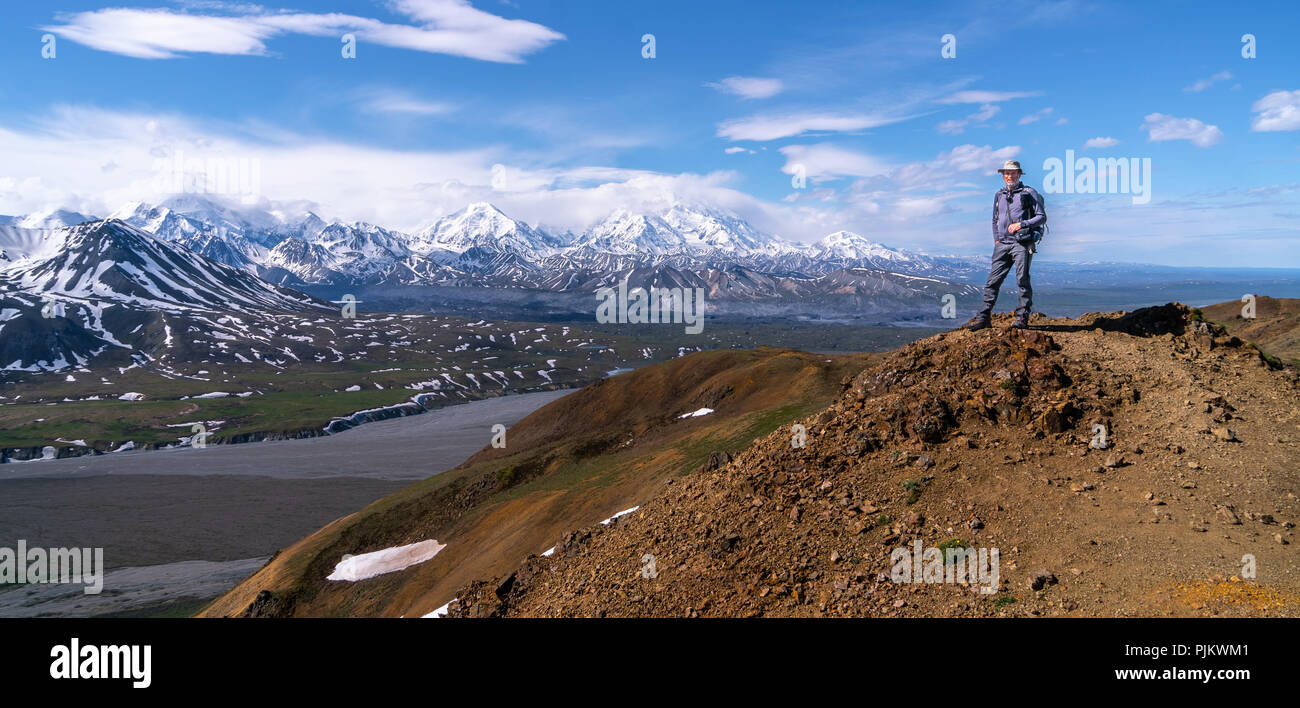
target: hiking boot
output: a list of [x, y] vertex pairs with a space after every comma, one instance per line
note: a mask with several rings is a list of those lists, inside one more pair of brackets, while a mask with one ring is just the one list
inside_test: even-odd
[[1014, 320], [1011, 326], [1017, 329], [1028, 329], [1029, 325], [1027, 316], [1017, 316]]
[[976, 316], [963, 326], [966, 329], [973, 331], [989, 328], [991, 326], [991, 322], [989, 318]]

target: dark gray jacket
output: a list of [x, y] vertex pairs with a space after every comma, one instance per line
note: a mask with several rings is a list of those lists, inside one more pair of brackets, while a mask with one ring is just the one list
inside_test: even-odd
[[[1032, 188], [1019, 182], [1012, 188], [1003, 187], [996, 193], [992, 218], [992, 231], [994, 240], [1003, 243], [1026, 243], [1035, 240], [1046, 222], [1046, 215], [1037, 192]], [[1014, 234], [1008, 233], [1009, 225], [1017, 222], [1021, 222], [1021, 228]]]

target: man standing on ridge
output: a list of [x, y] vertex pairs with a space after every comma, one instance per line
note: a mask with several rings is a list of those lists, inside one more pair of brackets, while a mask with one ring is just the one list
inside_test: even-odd
[[1019, 182], [1023, 173], [1019, 161], [1007, 160], [999, 171], [1005, 186], [996, 193], [992, 218], [992, 230], [995, 247], [992, 257], [992, 267], [984, 292], [982, 309], [964, 326], [968, 329], [977, 330], [989, 327], [992, 310], [996, 302], [1001, 286], [1014, 263], [1019, 297], [1013, 328], [1028, 328], [1028, 319], [1032, 305], [1032, 288], [1030, 280], [1030, 262], [1046, 222], [1043, 199], [1036, 190]]

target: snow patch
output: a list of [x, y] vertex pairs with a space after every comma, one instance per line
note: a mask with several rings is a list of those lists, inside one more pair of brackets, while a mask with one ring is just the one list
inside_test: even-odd
[[458, 598], [453, 598], [449, 602], [427, 614], [422, 616], [422, 618], [445, 618], [448, 614], [450, 604], [458, 600]]
[[611, 521], [624, 515], [629, 514], [638, 510], [639, 509], [639, 505], [626, 510], [619, 512], [615, 514], [609, 518], [600, 522], [603, 525], [608, 525]]
[[333, 572], [326, 579], [334, 581], [348, 581], [353, 582], [404, 569], [431, 559], [446, 546], [432, 539], [412, 544], [395, 547], [353, 556], [345, 556], [336, 566]]

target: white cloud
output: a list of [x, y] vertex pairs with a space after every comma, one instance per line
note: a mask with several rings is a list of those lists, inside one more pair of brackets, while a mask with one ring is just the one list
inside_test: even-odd
[[739, 96], [746, 99], [757, 99], [768, 98], [776, 95], [784, 89], [782, 80], [771, 78], [731, 76], [718, 82], [710, 82], [705, 85], [725, 93]]
[[1120, 144], [1119, 140], [1112, 137], [1097, 137], [1089, 139], [1084, 143], [1083, 149], [1102, 148], [1108, 148]]
[[1023, 117], [1017, 123], [1022, 126], [1033, 123], [1050, 115], [1053, 111], [1053, 107], [1048, 107]]
[[1149, 141], [1187, 140], [1200, 147], [1209, 147], [1221, 141], [1224, 133], [1216, 126], [1206, 124], [1199, 120], [1191, 118], [1180, 118], [1159, 113], [1146, 115], [1141, 129], [1149, 131]]
[[184, 52], [241, 55], [263, 55], [267, 53], [263, 40], [279, 33], [274, 27], [263, 25], [248, 17], [221, 17], [183, 14], [161, 9], [151, 10], [109, 8], [101, 10], [80, 13], [62, 19], [66, 24], [42, 27], [45, 31], [52, 32], [64, 38], [100, 50], [143, 59], [161, 59], [174, 58]]
[[370, 42], [390, 47], [460, 56], [492, 62], [521, 63], [524, 57], [566, 37], [562, 34], [536, 23], [499, 17], [472, 7], [467, 0], [393, 0], [391, 7], [419, 24], [391, 24], [370, 18], [338, 13], [320, 14], [291, 12], [215, 15], [157, 9], [113, 8], [59, 15], [59, 23], [42, 29], [91, 48], [143, 59], [170, 59], [190, 53], [241, 55], [267, 55], [266, 40], [285, 33], [338, 38], [347, 33], [355, 33], [359, 43]]
[[943, 121], [935, 128], [939, 133], [956, 135], [962, 133], [967, 126], [973, 123], [978, 124], [986, 122], [1001, 110], [998, 106], [991, 104], [983, 104], [976, 113], [971, 114], [964, 119]]
[[[485, 148], [443, 152], [392, 150], [279, 133], [252, 139], [239, 136], [247, 126], [206, 125], [184, 116], [123, 113], [88, 108], [58, 107], [32, 125], [18, 128], [0, 127], [0, 153], [6, 154], [6, 184], [0, 184], [0, 213], [25, 213], [58, 204], [102, 216], [133, 200], [156, 202], [173, 195], [158, 180], [176, 161], [245, 160], [256, 167], [258, 196], [273, 200], [314, 200], [327, 214], [401, 227], [425, 220], [429, 206], [420, 197], [421, 185], [469, 178], [490, 185], [492, 164], [505, 161], [504, 150]], [[113, 170], [87, 169], [88, 164], [114, 166]]]
[[784, 147], [779, 150], [788, 160], [781, 170], [788, 174], [794, 174], [797, 167], [802, 167], [807, 178], [814, 182], [841, 177], [866, 177], [884, 175], [889, 171], [890, 167], [887, 163], [873, 156], [823, 143], [814, 145], [793, 145]]
[[964, 131], [967, 121], [963, 120], [949, 120], [939, 123], [936, 127], [937, 132], [944, 134], [949, 134], [953, 135], [960, 134]]
[[984, 104], [978, 111], [970, 116], [970, 119], [976, 122], [983, 122], [988, 120], [998, 113], [1000, 109], [998, 106], [990, 104]]
[[424, 116], [441, 115], [455, 111], [456, 107], [451, 104], [430, 101], [416, 97], [404, 91], [392, 89], [372, 89], [358, 92], [357, 101], [362, 111], [372, 113], [406, 114]]
[[731, 154], [746, 153], [753, 154], [755, 151], [740, 147], [729, 147], [724, 150], [724, 154]]
[[[6, 155], [4, 176], [0, 178], [0, 214], [25, 214], [56, 206], [104, 217], [130, 201], [159, 202], [175, 194], [158, 189], [159, 161], [218, 158], [255, 160], [260, 169], [259, 204], [310, 208], [327, 218], [365, 221], [408, 232], [475, 201], [490, 201], [517, 218], [562, 229], [582, 229], [616, 209], [645, 210], [664, 208], [677, 199], [733, 210], [761, 229], [808, 238], [807, 226], [784, 207], [764, 202], [729, 186], [739, 178], [733, 172], [666, 174], [593, 165], [560, 166], [523, 160], [518, 153], [499, 146], [471, 147], [458, 151], [398, 150], [312, 138], [282, 131], [245, 138], [250, 126], [206, 123], [187, 116], [126, 113], [64, 105], [23, 126], [0, 125], [0, 154]], [[505, 166], [505, 184], [493, 181], [495, 164]]]
[[878, 114], [844, 114], [805, 112], [801, 113], [759, 115], [726, 121], [719, 125], [717, 135], [732, 140], [743, 140], [766, 141], [796, 136], [809, 132], [846, 132], [864, 130], [903, 121], [907, 117]]
[[1291, 91], [1279, 90], [1268, 94], [1252, 106], [1252, 112], [1260, 114], [1252, 118], [1252, 130], [1261, 132], [1276, 131], [1289, 131], [1300, 130], [1300, 90]]
[[1041, 95], [1041, 92], [1008, 92], [973, 90], [964, 90], [936, 100], [935, 102], [943, 104], [972, 103], [995, 103], [1020, 98], [1031, 97]]
[[1184, 89], [1185, 92], [1201, 92], [1218, 82], [1233, 79], [1233, 74], [1229, 71], [1225, 70], [1217, 73], [1207, 78], [1199, 80]]
[[890, 174], [890, 179], [901, 186], [911, 188], [915, 187], [950, 188], [955, 180], [965, 179], [964, 173], [974, 172], [985, 175], [993, 175], [1005, 160], [1014, 158], [1020, 151], [1019, 146], [1006, 146], [995, 149], [988, 145], [980, 146], [965, 144], [940, 154], [930, 161], [909, 163], [898, 168]]

